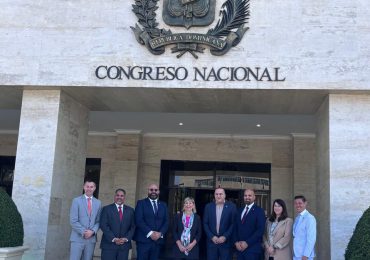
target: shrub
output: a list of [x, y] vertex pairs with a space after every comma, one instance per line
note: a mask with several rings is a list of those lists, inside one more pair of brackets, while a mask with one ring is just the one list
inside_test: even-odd
[[22, 246], [23, 244], [24, 231], [23, 230], [23, 224], [21, 216], [17, 209], [16, 205], [14, 203], [7, 193], [0, 186], [0, 247], [9, 247]]
[[366, 260], [370, 259], [370, 206], [363, 214], [357, 224], [353, 234], [350, 240], [345, 253], [345, 260]]

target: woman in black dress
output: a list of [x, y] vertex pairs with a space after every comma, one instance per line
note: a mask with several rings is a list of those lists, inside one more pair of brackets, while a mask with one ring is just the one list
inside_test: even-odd
[[195, 201], [192, 197], [188, 197], [184, 199], [183, 208], [183, 212], [175, 215], [174, 219], [173, 228], [173, 236], [175, 241], [175, 245], [173, 251], [173, 259], [199, 259], [199, 241], [201, 237], [202, 228], [201, 223], [200, 217], [196, 213]]

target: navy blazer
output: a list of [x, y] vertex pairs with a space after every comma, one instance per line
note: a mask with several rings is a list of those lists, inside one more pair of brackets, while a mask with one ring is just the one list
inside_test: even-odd
[[238, 241], [244, 241], [248, 244], [248, 248], [240, 254], [248, 252], [258, 253], [262, 253], [262, 240], [264, 232], [265, 226], [265, 217], [264, 210], [255, 204], [254, 204], [248, 213], [243, 224], [241, 220], [241, 215], [245, 207], [239, 209], [235, 219], [235, 230], [234, 234], [235, 238], [234, 237], [235, 242]]
[[175, 215], [174, 220], [172, 227], [173, 235], [173, 239], [175, 243], [173, 246], [173, 257], [176, 258], [190, 258], [198, 259], [199, 257], [199, 242], [201, 238], [202, 229], [201, 222], [199, 215], [195, 214], [194, 215], [193, 225], [192, 226], [190, 232], [190, 239], [192, 243], [194, 239], [198, 242], [196, 244], [191, 251], [190, 251], [188, 256], [185, 256], [185, 254], [180, 252], [180, 251], [176, 243], [177, 240], [181, 240], [181, 236], [184, 229], [184, 226], [182, 222], [182, 213]]
[[204, 211], [203, 222], [204, 230], [207, 236], [207, 243], [213, 243], [211, 240], [213, 236], [224, 236], [226, 239], [226, 244], [231, 245], [233, 244], [232, 238], [232, 234], [234, 229], [234, 225], [236, 212], [236, 206], [231, 202], [226, 201], [222, 212], [220, 222], [219, 233], [217, 233], [216, 226], [216, 203], [212, 202], [207, 204]]
[[161, 232], [163, 237], [156, 242], [164, 243], [164, 237], [168, 229], [168, 218], [167, 207], [165, 203], [158, 200], [157, 207], [158, 205], [158, 211], [155, 216], [152, 205], [150, 200], [147, 198], [138, 201], [135, 211], [135, 218], [136, 228], [134, 238], [136, 242], [148, 243], [152, 242], [151, 237], [147, 238], [147, 234], [151, 231]]
[[[122, 250], [131, 248], [131, 241], [133, 237], [135, 229], [134, 209], [124, 204], [122, 210], [123, 214], [123, 218], [120, 222], [119, 214], [115, 203], [113, 203], [104, 207], [101, 214], [100, 223], [100, 227], [103, 232], [100, 248], [105, 249], [118, 249]], [[127, 238], [129, 242], [127, 242], [122, 245], [117, 245], [111, 241], [115, 238]]]

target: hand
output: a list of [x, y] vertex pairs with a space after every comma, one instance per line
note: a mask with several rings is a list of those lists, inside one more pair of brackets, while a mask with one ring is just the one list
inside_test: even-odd
[[274, 253], [274, 248], [271, 246], [270, 245], [267, 249], [267, 251], [271, 257]]
[[90, 238], [94, 235], [94, 231], [90, 230], [85, 230], [83, 236], [85, 239], [89, 239]]
[[244, 241], [240, 241], [239, 244], [240, 242], [241, 251], [244, 251], [246, 248], [247, 250], [248, 244]]
[[308, 257], [304, 256], [302, 256], [302, 260], [308, 260]]
[[153, 232], [150, 237], [151, 237], [152, 240], [156, 241], [161, 237], [161, 233], [156, 231], [153, 231]]
[[186, 251], [186, 248], [182, 245], [180, 240], [177, 240], [176, 243], [180, 251], [181, 253], [182, 251], [182, 253]]
[[211, 239], [214, 244], [218, 244], [218, 237], [217, 236], [213, 236], [212, 239]]
[[235, 246], [238, 251], [242, 251], [240, 243], [240, 241], [236, 241], [238, 242], [235, 242]]
[[221, 235], [218, 239], [218, 244], [221, 244], [225, 242], [226, 241], [226, 237], [222, 236]]
[[186, 249], [187, 252], [190, 252], [195, 245], [196, 243], [195, 239], [194, 241], [187, 246]]
[[120, 238], [114, 238], [113, 240], [116, 245], [122, 245], [123, 243], [122, 239]]

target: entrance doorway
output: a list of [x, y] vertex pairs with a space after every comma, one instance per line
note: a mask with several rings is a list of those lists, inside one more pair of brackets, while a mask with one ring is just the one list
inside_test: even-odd
[[[160, 199], [167, 202], [170, 221], [170, 227], [166, 237], [166, 244], [161, 256], [162, 259], [171, 259], [172, 250], [174, 243], [171, 226], [174, 215], [182, 211], [182, 205], [184, 198], [191, 196], [195, 199], [197, 212], [202, 219], [206, 203], [214, 201], [214, 191], [216, 187], [221, 187], [225, 189], [226, 195], [226, 199], [234, 203], [238, 208], [244, 205], [243, 198], [245, 188], [251, 188], [255, 190], [256, 194], [256, 204], [265, 209], [266, 214], [269, 214], [270, 204], [270, 184], [271, 164], [253, 163], [227, 162], [180, 161], [168, 160], [161, 160], [161, 167], [160, 184], [161, 190]], [[206, 238], [203, 231], [200, 243], [200, 259], [206, 259]]]

